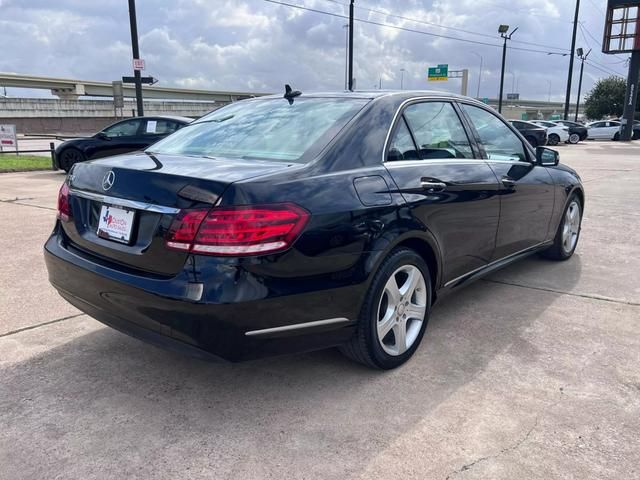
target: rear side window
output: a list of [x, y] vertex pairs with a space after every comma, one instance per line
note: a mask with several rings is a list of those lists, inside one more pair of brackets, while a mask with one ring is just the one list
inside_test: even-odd
[[420, 159], [474, 158], [471, 146], [463, 126], [451, 103], [445, 102], [424, 102], [408, 106], [404, 111], [404, 115], [417, 143]]
[[340, 129], [360, 111], [369, 100], [365, 99], [330, 98], [308, 98], [298, 97], [291, 104], [285, 99], [261, 99], [240, 101], [215, 111], [196, 121], [187, 125], [168, 137], [153, 145], [150, 150], [156, 153], [178, 154], [207, 157], [218, 157], [290, 161], [304, 163], [303, 155], [309, 152], [309, 157], [317, 153], [333, 139]]
[[481, 108], [469, 105], [463, 104], [463, 109], [467, 113], [479, 136], [480, 141], [484, 148], [490, 160], [513, 161], [526, 161], [527, 157], [525, 151], [525, 147], [520, 139], [500, 118], [490, 112]]
[[404, 118], [401, 118], [399, 122], [391, 142], [387, 156], [387, 161], [415, 160], [419, 159], [416, 148]]
[[163, 135], [172, 133], [178, 129], [180, 125], [176, 122], [169, 120], [161, 119], [156, 120], [147, 120], [143, 133], [145, 135]]

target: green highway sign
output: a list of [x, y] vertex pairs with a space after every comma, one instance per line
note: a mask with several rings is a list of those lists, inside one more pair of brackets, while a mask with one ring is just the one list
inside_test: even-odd
[[436, 67], [428, 67], [428, 76], [427, 81], [448, 81], [448, 64], [441, 64]]

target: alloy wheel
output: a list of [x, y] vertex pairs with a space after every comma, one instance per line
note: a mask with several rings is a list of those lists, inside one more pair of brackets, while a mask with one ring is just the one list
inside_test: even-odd
[[427, 309], [427, 302], [428, 298], [425, 279], [419, 268], [413, 265], [404, 265], [395, 270], [386, 283], [379, 301], [376, 319], [377, 335], [380, 345], [387, 354], [394, 356], [401, 355], [411, 348], [420, 333]]
[[578, 202], [574, 200], [570, 204], [566, 212], [562, 232], [562, 247], [566, 254], [572, 252], [576, 245], [580, 228], [580, 219], [581, 217], [580, 206]]
[[571, 134], [569, 138], [569, 142], [572, 144], [576, 144], [580, 141], [580, 137], [578, 134], [574, 133], [575, 134]]

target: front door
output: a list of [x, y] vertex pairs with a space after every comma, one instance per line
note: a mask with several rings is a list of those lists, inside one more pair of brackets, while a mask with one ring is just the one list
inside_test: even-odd
[[553, 181], [546, 168], [536, 164], [532, 155], [519, 136], [499, 117], [487, 109], [463, 103], [462, 108], [475, 129], [478, 141], [488, 162], [500, 183], [500, 221], [493, 260], [499, 259], [534, 246], [548, 239], [550, 222], [553, 211], [555, 194]]
[[143, 123], [143, 119], [130, 119], [115, 124], [108, 127], [101, 132], [106, 138], [100, 140], [101, 144], [92, 158], [98, 158], [120, 154], [138, 150], [144, 147], [140, 133]]
[[398, 118], [392, 134], [385, 165], [413, 213], [436, 238], [443, 258], [443, 279], [445, 283], [486, 265], [492, 257], [499, 217], [499, 186], [492, 170], [469, 139], [454, 105], [446, 101], [425, 101], [409, 104]]

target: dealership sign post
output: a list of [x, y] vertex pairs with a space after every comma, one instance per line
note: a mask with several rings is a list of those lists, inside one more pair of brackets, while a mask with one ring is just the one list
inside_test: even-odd
[[637, 93], [640, 74], [640, 0], [609, 0], [608, 4], [602, 51], [607, 54], [631, 53], [624, 105], [624, 111], [620, 136], [621, 141], [630, 141], [633, 133], [633, 123], [637, 102]]
[[0, 151], [2, 151], [3, 147], [11, 147], [17, 149], [18, 147], [16, 131], [16, 125], [0, 125]]

